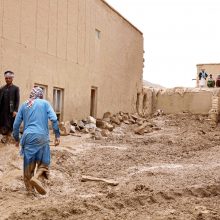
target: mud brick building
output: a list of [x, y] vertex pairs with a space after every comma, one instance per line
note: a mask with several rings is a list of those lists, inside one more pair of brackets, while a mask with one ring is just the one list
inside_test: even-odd
[[0, 0], [0, 85], [4, 84], [3, 72], [6, 70], [11, 70], [15, 72], [15, 84], [19, 86], [21, 91], [21, 101], [27, 99], [31, 88], [35, 85], [41, 86], [45, 92], [45, 98], [49, 100], [53, 105], [60, 119], [65, 120], [73, 118], [82, 118], [89, 115], [101, 117], [104, 111], [109, 111], [113, 113], [120, 111], [132, 112], [136, 110], [137, 95], [141, 92], [142, 86], [143, 58], [143, 36], [141, 32], [103, 0]]

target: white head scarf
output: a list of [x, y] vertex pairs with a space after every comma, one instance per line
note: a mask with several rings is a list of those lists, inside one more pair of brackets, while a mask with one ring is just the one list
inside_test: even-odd
[[29, 98], [26, 102], [27, 106], [30, 108], [33, 106], [34, 102], [37, 98], [42, 98], [43, 96], [43, 90], [39, 87], [35, 87], [33, 88], [32, 88]]
[[14, 73], [11, 71], [6, 71], [4, 74], [5, 79], [7, 77], [14, 78]]

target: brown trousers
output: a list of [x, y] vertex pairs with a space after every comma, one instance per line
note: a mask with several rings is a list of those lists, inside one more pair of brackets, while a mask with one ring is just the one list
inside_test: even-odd
[[49, 166], [41, 163], [39, 162], [33, 162], [27, 166], [24, 171], [24, 181], [27, 191], [33, 191], [33, 187], [30, 183], [31, 178], [34, 176], [38, 179], [40, 178], [44, 178], [48, 179], [49, 175]]

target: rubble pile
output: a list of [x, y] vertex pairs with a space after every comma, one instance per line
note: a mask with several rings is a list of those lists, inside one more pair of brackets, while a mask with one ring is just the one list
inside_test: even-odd
[[[132, 114], [128, 113], [120, 112], [116, 114], [112, 114], [111, 112], [105, 112], [103, 115], [102, 119], [98, 118], [96, 120], [93, 116], [89, 116], [85, 119], [79, 120], [74, 120], [63, 122], [61, 122], [59, 126], [60, 128], [61, 135], [64, 136], [70, 135], [79, 136], [79, 133], [84, 133], [91, 134], [91, 137], [96, 140], [100, 140], [107, 137], [111, 136], [111, 132], [117, 127], [119, 127], [123, 124], [132, 126], [132, 129], [135, 134], [142, 135], [145, 133], [149, 133], [155, 130], [159, 130], [160, 128], [156, 126], [149, 117], [143, 117], [139, 115], [136, 113]], [[157, 112], [154, 116], [159, 116], [164, 114], [161, 110]]]

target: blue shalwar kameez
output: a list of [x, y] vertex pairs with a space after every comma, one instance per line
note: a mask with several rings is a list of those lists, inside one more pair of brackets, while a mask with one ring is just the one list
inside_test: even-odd
[[50, 104], [46, 100], [37, 98], [31, 103], [30, 107], [27, 102], [22, 105], [19, 110], [15, 119], [13, 127], [13, 135], [16, 141], [19, 141], [19, 129], [23, 120], [23, 133], [22, 137], [20, 141], [21, 147], [21, 153], [24, 159], [24, 181], [26, 186], [29, 191], [33, 188], [30, 183], [30, 179], [34, 176], [34, 172], [37, 164], [37, 170], [35, 175], [38, 177], [41, 176], [48, 177], [48, 174], [50, 162], [50, 157], [49, 136], [48, 119], [52, 122], [56, 138], [60, 136], [58, 125], [57, 117], [53, 109]]

